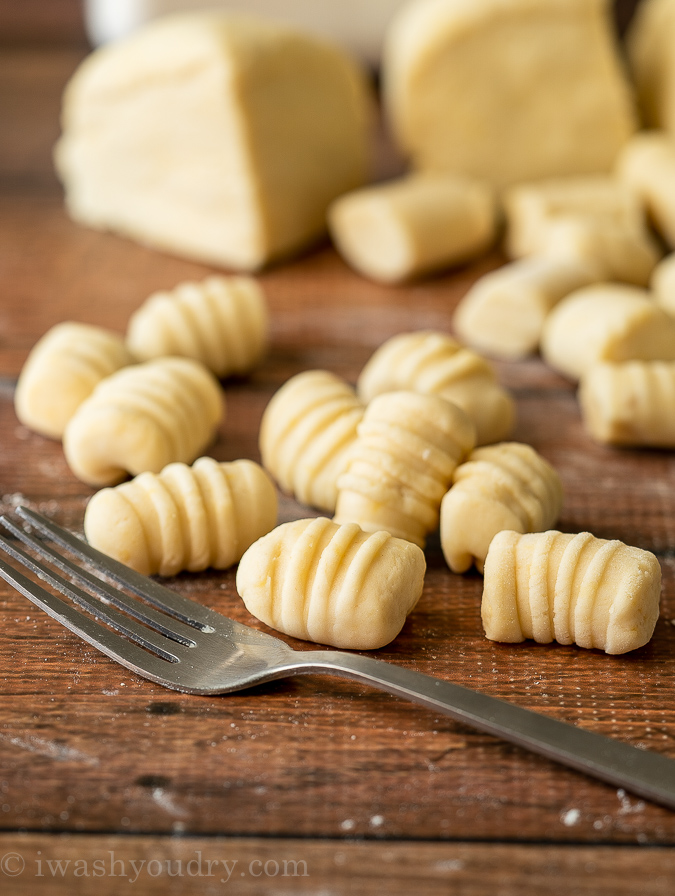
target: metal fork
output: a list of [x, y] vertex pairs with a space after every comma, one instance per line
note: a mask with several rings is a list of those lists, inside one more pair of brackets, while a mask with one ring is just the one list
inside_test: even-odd
[[18, 540], [66, 574], [67, 579], [10, 541], [0, 537], [0, 548], [68, 599], [62, 599], [0, 559], [0, 575], [18, 591], [80, 637], [132, 671], [166, 687], [193, 694], [229, 693], [275, 679], [306, 673], [344, 676], [415, 702], [478, 729], [675, 810], [675, 760], [562, 722], [467, 688], [364, 655], [334, 650], [296, 651], [277, 638], [237, 622], [180, 595], [99, 552], [80, 539], [27, 508], [19, 507], [16, 512], [28, 525], [90, 567], [84, 569], [3, 515], [0, 521]]

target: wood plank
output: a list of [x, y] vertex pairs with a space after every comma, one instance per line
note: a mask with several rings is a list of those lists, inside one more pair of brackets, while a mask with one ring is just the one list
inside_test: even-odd
[[468, 896], [569, 896], [593, 896], [600, 892], [621, 896], [671, 896], [675, 871], [675, 855], [672, 850], [632, 847], [613, 848], [580, 846], [556, 847], [535, 845], [329, 841], [322, 842], [297, 839], [204, 838], [96, 836], [64, 836], [0, 834], [0, 868], [15, 894], [70, 896], [74, 892], [94, 892], [100, 895], [139, 892], [149, 896], [179, 893], [220, 894], [229, 887], [241, 896], [331, 893], [336, 894], [358, 893], [362, 896], [408, 896], [413, 890], [432, 896], [453, 892]]

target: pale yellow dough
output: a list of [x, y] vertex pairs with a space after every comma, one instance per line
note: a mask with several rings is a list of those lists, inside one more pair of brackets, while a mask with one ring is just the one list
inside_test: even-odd
[[485, 575], [481, 611], [485, 634], [490, 640], [515, 643], [529, 638], [541, 643], [576, 644], [584, 648], [596, 648], [610, 654], [621, 654], [644, 646], [651, 638], [658, 618], [661, 586], [661, 569], [657, 559], [652, 553], [619, 542], [596, 538], [589, 533], [565, 534], [555, 531], [526, 534], [506, 530], [496, 535], [491, 544], [485, 564]]
[[57, 439], [62, 437], [66, 425], [82, 402], [89, 396], [98, 383], [133, 360], [120, 335], [99, 327], [75, 322], [64, 322], [52, 327], [33, 347], [21, 371], [17, 384], [14, 401], [16, 414], [21, 423], [40, 434]]
[[497, 218], [495, 198], [492, 188], [485, 182], [463, 176], [411, 174], [402, 178], [349, 193], [336, 200], [329, 210], [330, 229], [333, 240], [341, 254], [354, 269], [376, 281], [398, 282], [463, 262], [487, 249], [496, 238]]
[[327, 207], [335, 197], [366, 182], [369, 165], [370, 94], [365, 76], [342, 51], [313, 37], [266, 20], [214, 12], [174, 14], [151, 22], [125, 38], [95, 50], [81, 65], [65, 90], [62, 119], [63, 133], [55, 152], [56, 166], [65, 186], [67, 206], [74, 219], [89, 226], [113, 230], [155, 247], [212, 264], [252, 271], [279, 257], [298, 251], [325, 232]]
[[79, 408], [66, 426], [63, 442], [66, 459], [73, 473], [85, 483], [96, 486], [113, 485], [126, 477], [147, 471], [158, 473], [171, 462], [192, 463], [215, 437], [217, 427], [224, 415], [225, 401], [218, 381], [203, 365], [190, 359], [163, 358], [124, 368], [102, 381]]
[[592, 437], [599, 442], [620, 445], [635, 445], [668, 448], [675, 448], [675, 363], [659, 361], [628, 361], [621, 363], [600, 363], [592, 365], [582, 378], [579, 390], [579, 399], [584, 425]]
[[650, 280], [650, 287], [653, 292], [655, 300], [659, 306], [671, 315], [675, 316], [675, 252], [668, 255], [655, 267]]
[[480, 277], [468, 291], [457, 306], [453, 319], [453, 326], [459, 337], [470, 346], [491, 356], [513, 360], [522, 358], [537, 351], [545, 321], [552, 308], [572, 291], [598, 281], [597, 268], [581, 260], [540, 256], [530, 256], [509, 263]]
[[491, 541], [500, 530], [511, 530], [523, 533], [549, 529], [557, 521], [562, 507], [563, 493], [561, 480], [554, 468], [529, 445], [512, 442], [478, 448], [454, 472], [452, 485], [441, 503], [440, 529], [441, 545], [446, 560], [453, 573], [464, 573], [474, 564], [482, 572]]
[[419, 0], [407, 4], [392, 22], [384, 49], [383, 82], [386, 105], [395, 137], [418, 169], [459, 172], [487, 179], [499, 187], [550, 176], [609, 172], [619, 150], [637, 126], [632, 94], [621, 66], [607, 0]]
[[648, 127], [664, 128], [675, 135], [675, 60], [672, 49], [675, 42], [675, 2], [671, 0], [642, 0], [637, 6], [626, 36], [626, 42], [631, 72], [635, 86], [643, 123]]
[[475, 429], [468, 417], [459, 407], [438, 396], [409, 392], [388, 392], [371, 400], [358, 427], [358, 438], [353, 447], [346, 470], [339, 477], [335, 519], [337, 523], [357, 522], [366, 532], [385, 531], [424, 547], [427, 534], [437, 528], [441, 501], [450, 484], [452, 473], [475, 445]]
[[357, 427], [363, 416], [365, 408], [352, 387], [338, 376], [324, 370], [309, 370], [292, 377], [274, 395], [264, 411], [259, 432], [259, 445], [263, 464], [283, 490], [295, 496], [299, 502], [332, 513], [337, 499], [337, 478], [346, 468], [350, 450], [357, 437]]
[[619, 177], [632, 188], [644, 204], [650, 217], [656, 228], [671, 249], [675, 248], [675, 138], [661, 131], [645, 131], [639, 133], [627, 143], [617, 161], [617, 172]]
[[146, 575], [172, 576], [184, 570], [195, 572], [208, 568], [224, 569], [236, 563], [251, 544], [273, 528], [277, 521], [277, 493], [270, 479], [260, 466], [249, 460], [220, 463], [209, 457], [200, 457], [191, 467], [181, 463], [171, 463], [157, 474], [148, 472], [142, 473], [129, 482], [97, 492], [88, 503], [84, 519], [84, 534], [93, 547]]
[[220, 378], [234, 374], [246, 374], [261, 361], [267, 347], [269, 326], [267, 303], [262, 289], [252, 277], [210, 277], [199, 283], [185, 282], [170, 290], [153, 293], [130, 318], [126, 338], [128, 348], [137, 359], [144, 361], [168, 355], [187, 357], [201, 362]]
[[423, 551], [414, 544], [392, 537], [387, 532], [365, 533], [356, 524], [338, 525], [324, 517], [285, 523], [254, 543], [243, 556], [236, 574], [236, 588], [250, 613], [271, 627], [288, 635], [345, 649], [366, 650], [383, 647], [396, 637], [422, 593], [426, 564]]
[[459, 406], [473, 422], [476, 430], [476, 445], [500, 442], [510, 434], [515, 421], [515, 404], [510, 394], [498, 383], [492, 365], [477, 353], [463, 346], [450, 336], [440, 331], [418, 331], [396, 335], [389, 339], [376, 350], [362, 370], [357, 383], [357, 392], [364, 404], [386, 391], [411, 390], [426, 394], [438, 395]]
[[675, 320], [657, 305], [648, 291], [621, 284], [595, 284], [574, 292], [561, 301], [548, 316], [544, 327], [541, 344], [542, 354], [546, 362], [572, 380], [577, 380], [597, 361], [654, 360], [675, 360]]

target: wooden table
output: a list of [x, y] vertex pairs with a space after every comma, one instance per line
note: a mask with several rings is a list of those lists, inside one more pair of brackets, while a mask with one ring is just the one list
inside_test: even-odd
[[[316, 677], [280, 682], [228, 697], [199, 697], [176, 694], [126, 672], [52, 621], [2, 583], [0, 592], [0, 891], [15, 893], [133, 892], [266, 893], [553, 893], [672, 894], [675, 886], [675, 814], [400, 700], [342, 680]], [[476, 574], [455, 577], [447, 570], [435, 538], [427, 551], [429, 568], [422, 600], [397, 640], [377, 655], [391, 662], [455, 681], [560, 719], [675, 758], [675, 460], [671, 452], [618, 451], [593, 444], [583, 431], [572, 386], [536, 360], [496, 366], [519, 406], [515, 438], [531, 443], [559, 469], [567, 493], [560, 528], [614, 538], [657, 552], [665, 575], [661, 617], [650, 645], [621, 658], [573, 647], [494, 644], [483, 637], [480, 621], [481, 578]], [[59, 42], [35, 29], [26, 40], [0, 46], [0, 510], [25, 503], [78, 532], [90, 490], [69, 473], [60, 445], [27, 431], [14, 417], [14, 381], [31, 346], [49, 326], [68, 318], [124, 330], [130, 314], [152, 290], [207, 275], [209, 269], [151, 251], [117, 237], [79, 228], [68, 220], [50, 160], [63, 84], [87, 50], [76, 27], [63, 27]], [[384, 288], [359, 278], [326, 246], [261, 276], [272, 312], [272, 347], [265, 364], [246, 382], [225, 383], [229, 411], [212, 452], [218, 459], [258, 458], [257, 429], [270, 395], [290, 376], [306, 368], [325, 367], [353, 381], [373, 350], [393, 333], [422, 328], [450, 329], [454, 305], [478, 275], [501, 262], [498, 253], [451, 275], [404, 288]], [[178, 576], [172, 587], [242, 621], [252, 622], [235, 592], [233, 572]], [[281, 504], [282, 520], [309, 514], [287, 497]], [[20, 14], [5, 4], [5, 25]]]

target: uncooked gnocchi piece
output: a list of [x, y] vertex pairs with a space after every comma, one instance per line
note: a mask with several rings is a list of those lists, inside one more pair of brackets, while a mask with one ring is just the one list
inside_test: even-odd
[[534, 532], [549, 529], [557, 520], [561, 511], [563, 496], [561, 480], [554, 468], [529, 445], [511, 442], [474, 449], [465, 462], [458, 466], [453, 475], [453, 484], [444, 497], [441, 505], [440, 526], [441, 545], [446, 560], [452, 572], [463, 573], [474, 564], [482, 571], [492, 538], [500, 531]]
[[335, 521], [339, 523], [356, 522], [367, 532], [385, 530], [424, 548], [426, 535], [437, 528], [441, 501], [449, 486], [453, 472], [475, 444], [475, 430], [467, 415], [455, 405], [438, 396], [409, 392], [389, 392], [378, 396], [371, 401], [358, 428], [358, 438], [351, 451], [347, 468], [339, 477]]
[[346, 194], [335, 201], [329, 210], [329, 223], [332, 236], [339, 251], [353, 268], [371, 279], [387, 282], [397, 282], [463, 262], [487, 249], [496, 237], [497, 218], [494, 192], [487, 182], [456, 175], [410, 174], [399, 179]]
[[182, 570], [199, 571], [207, 568], [224, 569], [236, 563], [251, 544], [273, 528], [277, 521], [277, 495], [271, 480], [260, 466], [249, 460], [220, 463], [209, 457], [200, 457], [191, 467], [181, 463], [171, 463], [157, 474], [149, 472], [141, 473], [129, 482], [97, 492], [90, 500], [85, 511], [84, 530], [86, 538], [93, 547], [146, 575], [174, 576]]
[[641, 647], [651, 639], [658, 617], [661, 585], [661, 569], [657, 558], [650, 552], [627, 545], [617, 540], [599, 539], [588, 533], [566, 534], [556, 531], [528, 534], [502, 530], [492, 541], [486, 560], [481, 612], [486, 637], [491, 640], [514, 643], [529, 639], [542, 643], [576, 644], [584, 648], [597, 648], [609, 654], [621, 654]]
[[269, 322], [265, 297], [258, 283], [250, 277], [217, 277], [213, 276], [200, 283], [184, 282], [172, 290], [153, 293], [130, 318], [127, 333], [127, 345], [136, 359], [144, 361], [168, 355], [187, 357], [201, 362], [218, 377], [248, 373], [261, 359], [267, 346]]
[[626, 144], [617, 161], [617, 172], [619, 177], [634, 190], [637, 196], [642, 200], [653, 223], [671, 249], [675, 248], [675, 143], [670, 135], [660, 131], [644, 131], [637, 134]]
[[675, 319], [659, 307], [647, 291], [626, 285], [615, 284], [595, 284], [575, 291], [560, 302], [549, 315], [545, 323], [541, 343], [541, 351], [546, 362], [572, 380], [577, 380], [597, 361], [654, 360], [675, 360]]
[[113, 485], [130, 475], [148, 471], [158, 473], [171, 462], [192, 463], [211, 441], [224, 414], [224, 397], [218, 381], [201, 363], [181, 358], [163, 358], [123, 369], [102, 381], [79, 408], [66, 426], [63, 443], [66, 459], [73, 473], [84, 482], [94, 486]]
[[654, 297], [658, 305], [671, 315], [675, 317], [675, 253], [671, 253], [664, 258], [654, 269], [650, 282], [650, 286], [654, 294]]
[[412, 543], [394, 537], [383, 531], [367, 534], [356, 524], [339, 525], [325, 518], [316, 518], [285, 523], [255, 542], [242, 557], [236, 575], [236, 587], [250, 613], [271, 627], [288, 635], [345, 649], [368, 650], [384, 646], [396, 637], [421, 596], [426, 565], [423, 551]]
[[630, 88], [622, 66], [607, 0], [419, 0], [409, 3], [393, 18], [385, 43], [382, 74], [384, 98], [393, 133], [417, 169], [460, 172], [488, 179], [499, 187], [550, 176], [609, 172], [621, 146], [636, 128], [636, 116]]
[[260, 426], [259, 445], [263, 464], [283, 490], [293, 495], [300, 503], [333, 513], [337, 498], [337, 479], [346, 467], [349, 451], [357, 436], [357, 426], [364, 415], [364, 407], [352, 387], [338, 376], [324, 370], [309, 370], [292, 377], [274, 395], [264, 411]]
[[458, 304], [453, 319], [453, 325], [460, 338], [473, 347], [495, 357], [510, 359], [519, 359], [537, 351], [546, 318], [553, 307], [568, 294], [599, 279], [596, 267], [577, 259], [560, 259], [553, 257], [531, 256], [511, 262], [480, 277]]
[[515, 404], [509, 393], [497, 382], [494, 370], [490, 363], [475, 352], [464, 347], [446, 333], [433, 331], [419, 331], [397, 335], [388, 340], [377, 349], [362, 370], [357, 383], [357, 393], [365, 404], [376, 396], [388, 391], [409, 390], [441, 396], [461, 407], [476, 427], [476, 444], [486, 444], [501, 441], [509, 435], [514, 425]]
[[596, 441], [609, 444], [675, 448], [675, 363], [656, 361], [629, 361], [621, 363], [599, 363], [592, 366], [582, 378], [578, 394], [584, 424], [588, 432]]
[[505, 247], [511, 258], [519, 258], [543, 252], [547, 244], [549, 228], [562, 220], [581, 218], [602, 227], [608, 226], [639, 230], [645, 227], [645, 212], [642, 203], [631, 188], [617, 177], [608, 175], [596, 175], [580, 177], [559, 177], [515, 185], [504, 193], [503, 200], [506, 223]]
[[20, 373], [14, 399], [16, 414], [21, 423], [40, 434], [57, 439], [61, 439], [66, 425], [77, 409], [101, 380], [133, 362], [121, 336], [105, 329], [77, 322], [64, 322], [52, 327], [33, 347]]

